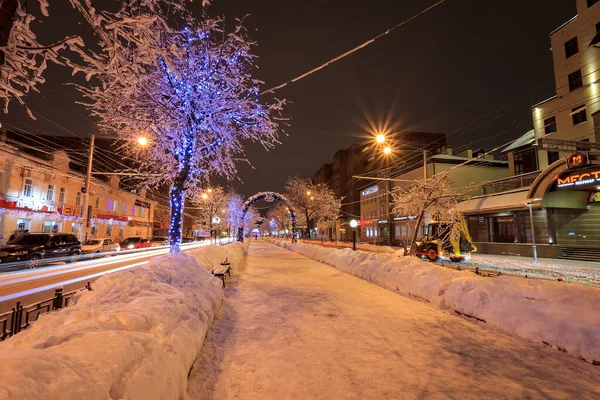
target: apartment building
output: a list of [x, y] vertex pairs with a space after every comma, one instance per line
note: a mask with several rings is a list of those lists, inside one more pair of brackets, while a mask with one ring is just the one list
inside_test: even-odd
[[91, 219], [86, 227], [82, 222], [83, 190], [85, 176], [69, 167], [71, 160], [65, 151], [57, 151], [45, 154], [45, 157], [30, 154], [15, 146], [5, 143], [0, 143], [0, 233], [4, 242], [13, 234], [27, 230], [34, 232], [63, 232], [72, 233], [83, 239], [97, 237], [108, 237], [120, 239], [130, 236], [151, 236], [156, 202], [146, 199], [145, 190], [135, 193], [119, 188], [119, 178], [113, 174], [108, 182], [93, 178], [90, 185], [89, 208]]

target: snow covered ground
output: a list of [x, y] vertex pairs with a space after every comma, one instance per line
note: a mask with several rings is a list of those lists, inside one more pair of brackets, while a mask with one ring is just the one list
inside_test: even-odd
[[277, 244], [361, 278], [402, 294], [419, 298], [444, 309], [450, 309], [480, 319], [507, 332], [538, 343], [545, 343], [574, 357], [582, 358], [591, 363], [600, 363], [600, 315], [597, 311], [597, 306], [600, 302], [600, 289], [582, 285], [532, 279], [524, 279], [506, 276], [483, 278], [469, 271], [459, 271], [441, 267], [412, 257], [397, 257], [393, 255], [369, 253], [347, 249], [334, 249], [300, 243], [292, 244], [278, 240]]
[[[295, 253], [252, 239], [245, 269], [234, 276], [233, 285], [228, 286], [225, 299], [190, 376], [188, 399], [512, 399], [600, 399], [600, 368], [567, 356], [546, 346], [504, 334], [486, 324], [466, 319], [421, 301], [402, 296]], [[437, 267], [440, 271], [455, 272]]]
[[0, 344], [0, 373], [3, 383], [0, 387], [0, 399], [83, 399], [87, 400], [126, 399], [181, 399], [186, 391], [188, 373], [205, 339], [205, 334], [223, 297], [222, 282], [206, 272], [228, 257], [235, 268], [243, 258], [242, 244], [233, 244], [225, 247], [209, 246], [184, 254], [160, 256], [142, 266], [103, 276], [95, 282], [94, 291], [81, 293], [75, 305], [44, 315], [28, 329]]
[[[485, 271], [501, 272], [503, 274], [531, 278], [554, 280], [559, 279], [566, 282], [582, 283], [593, 286], [600, 287], [600, 262], [590, 262], [556, 259], [539, 259], [539, 263], [534, 263], [532, 258], [515, 256], [493, 255], [474, 253], [471, 260], [460, 263], [445, 262], [441, 260], [441, 265], [453, 268], [458, 266], [462, 268], [473, 269], [477, 267]], [[360, 243], [356, 247], [361, 250], [380, 253], [389, 253], [398, 252], [397, 256], [404, 252], [399, 248], [384, 246], [379, 246]], [[351, 248], [353, 244], [345, 242], [337, 242], [337, 248]], [[327, 247], [336, 247], [336, 243], [327, 241], [322, 244]], [[301, 242], [321, 245], [321, 241], [315, 240]]]

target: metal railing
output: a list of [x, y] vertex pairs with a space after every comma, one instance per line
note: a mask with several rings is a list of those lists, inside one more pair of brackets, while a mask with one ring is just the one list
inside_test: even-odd
[[541, 171], [532, 172], [510, 177], [497, 180], [489, 182], [482, 184], [483, 194], [492, 194], [525, 187], [530, 186], [534, 181], [540, 173]]
[[54, 297], [40, 302], [24, 306], [18, 301], [10, 311], [0, 315], [0, 341], [3, 341], [29, 327], [33, 322], [37, 321], [40, 315], [72, 305], [71, 298], [78, 292], [84, 290], [92, 291], [91, 284], [88, 280], [87, 285], [82, 289], [64, 293], [62, 288], [56, 288]]

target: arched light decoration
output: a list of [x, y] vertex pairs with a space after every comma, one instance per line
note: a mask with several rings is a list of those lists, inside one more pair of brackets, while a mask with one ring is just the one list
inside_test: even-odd
[[242, 210], [241, 222], [238, 229], [238, 241], [243, 242], [243, 222], [245, 218], [245, 215], [248, 209], [252, 204], [258, 200], [263, 199], [268, 202], [271, 202], [275, 200], [280, 200], [286, 205], [289, 210], [289, 218], [292, 224], [292, 241], [295, 242], [297, 237], [297, 230], [296, 219], [291, 203], [284, 195], [274, 192], [259, 192], [249, 198], [243, 205]]

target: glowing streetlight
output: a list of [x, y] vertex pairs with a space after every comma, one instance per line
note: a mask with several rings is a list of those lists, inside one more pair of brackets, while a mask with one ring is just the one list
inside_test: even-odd
[[376, 142], [381, 144], [385, 142], [385, 135], [383, 134], [378, 134], [375, 139], [376, 139]]
[[310, 190], [309, 192], [308, 190], [306, 193], [307, 196], [310, 196], [311, 194]]
[[138, 137], [137, 141], [140, 146], [146, 146], [148, 143], [148, 139], [145, 137], [142, 136]]
[[354, 219], [350, 221], [350, 227], [352, 228], [353, 238], [353, 251], [356, 251], [356, 227], [358, 226], [358, 222]]
[[391, 154], [392, 150], [391, 147], [385, 147], [383, 150], [384, 154], [388, 155]]
[[209, 193], [213, 192], [211, 191], [213, 190], [209, 188], [207, 191]]
[[202, 199], [204, 200], [208, 199], [208, 195], [207, 193], [203, 193], [201, 196]]

